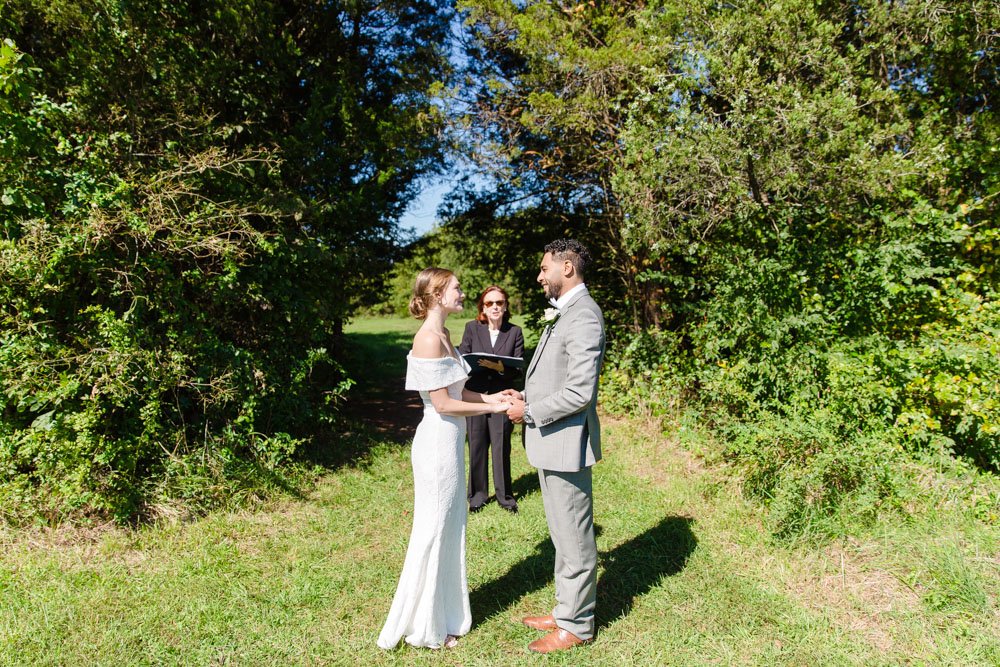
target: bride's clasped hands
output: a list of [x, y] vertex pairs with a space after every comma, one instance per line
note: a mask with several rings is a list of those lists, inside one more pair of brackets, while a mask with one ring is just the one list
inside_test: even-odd
[[505, 390], [502, 392], [498, 392], [494, 394], [480, 394], [482, 401], [490, 406], [490, 412], [494, 414], [505, 413], [509, 410], [512, 404], [511, 397], [507, 392], [512, 390]]

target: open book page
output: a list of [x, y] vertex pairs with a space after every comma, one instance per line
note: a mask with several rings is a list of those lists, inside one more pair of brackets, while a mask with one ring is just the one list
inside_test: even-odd
[[519, 369], [524, 367], [524, 359], [521, 357], [514, 357], [484, 353], [467, 353], [462, 356], [470, 366], [473, 372], [487, 368], [479, 364], [480, 359], [494, 364], [498, 362], [503, 364], [504, 368], [517, 368]]

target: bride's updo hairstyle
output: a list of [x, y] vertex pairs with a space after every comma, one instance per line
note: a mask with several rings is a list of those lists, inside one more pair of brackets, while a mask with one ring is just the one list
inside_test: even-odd
[[444, 292], [449, 282], [454, 275], [451, 270], [435, 267], [425, 269], [419, 273], [414, 284], [413, 293], [408, 308], [410, 313], [417, 319], [424, 319], [430, 309], [436, 302], [440, 294]]

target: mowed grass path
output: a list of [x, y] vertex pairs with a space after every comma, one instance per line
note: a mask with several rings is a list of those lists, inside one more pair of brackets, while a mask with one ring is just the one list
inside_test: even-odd
[[[274, 502], [258, 512], [214, 514], [198, 521], [130, 530], [105, 528], [0, 532], [0, 665], [536, 665], [783, 665], [998, 664], [998, 565], [996, 532], [938, 515], [903, 526], [881, 526], [872, 537], [815, 547], [782, 545], [770, 540], [757, 507], [743, 500], [724, 470], [704, 467], [670, 437], [645, 424], [604, 415], [604, 461], [595, 468], [595, 498], [600, 558], [597, 640], [591, 645], [548, 658], [527, 653], [526, 644], [539, 635], [517, 623], [521, 615], [546, 612], [552, 605], [552, 555], [535, 473], [515, 442], [512, 477], [522, 512], [513, 517], [492, 503], [468, 522], [468, 565], [474, 626], [454, 650], [434, 651], [402, 646], [388, 653], [374, 646], [396, 584], [408, 540], [413, 489], [406, 442], [374, 441], [348, 463], [324, 472], [306, 496]], [[375, 376], [393, 378], [412, 325], [362, 322], [351, 333]], [[955, 592], [956, 583], [934, 585], [938, 573], [951, 572], [975, 592], [973, 601], [933, 606], [933, 591]], [[343, 434], [355, 449], [367, 430]], [[941, 565], [948, 553], [957, 558], [954, 566]]]

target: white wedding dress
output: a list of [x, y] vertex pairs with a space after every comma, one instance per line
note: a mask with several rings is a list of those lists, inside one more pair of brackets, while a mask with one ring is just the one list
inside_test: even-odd
[[402, 572], [387, 620], [378, 638], [378, 646], [384, 649], [394, 648], [401, 638], [413, 646], [440, 648], [449, 636], [465, 635], [472, 625], [465, 558], [465, 536], [467, 512], [464, 484], [464, 443], [466, 431], [466, 418], [439, 415], [431, 403], [429, 391], [446, 387], [451, 398], [460, 399], [470, 368], [464, 360], [451, 356], [435, 359], [416, 358], [410, 354], [407, 358], [406, 389], [419, 391], [423, 404], [423, 418], [416, 431], [411, 450], [411, 460], [414, 482], [414, 505], [412, 530]]

